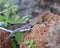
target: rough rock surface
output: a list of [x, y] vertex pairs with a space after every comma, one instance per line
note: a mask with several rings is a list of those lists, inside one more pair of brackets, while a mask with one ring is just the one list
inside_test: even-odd
[[11, 48], [10, 43], [10, 38], [6, 43], [2, 44], [2, 43], [8, 35], [8, 33], [2, 30], [0, 30], [0, 48]]
[[25, 39], [30, 40], [32, 38], [34, 41], [36, 45], [36, 48], [41, 48], [39, 47], [44, 48], [60, 48], [60, 16], [55, 15], [51, 13], [48, 14], [42, 17], [44, 21], [44, 23], [39, 23], [34, 25], [31, 31], [26, 33], [25, 34], [22, 38], [21, 40], [21, 44], [20, 48], [26, 48], [26, 45], [24, 44], [23, 43]]

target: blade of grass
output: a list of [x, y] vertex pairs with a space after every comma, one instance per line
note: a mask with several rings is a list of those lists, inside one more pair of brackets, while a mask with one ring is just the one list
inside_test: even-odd
[[21, 37], [22, 37], [24, 33], [22, 32], [20, 33], [15, 33], [15, 37], [18, 44], [20, 44]]

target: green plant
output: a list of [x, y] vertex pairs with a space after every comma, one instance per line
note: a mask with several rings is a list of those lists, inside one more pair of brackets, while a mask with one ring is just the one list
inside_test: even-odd
[[36, 48], [35, 44], [34, 43], [33, 39], [29, 39], [31, 40], [24, 40], [24, 44], [28, 45], [27, 46], [26, 48]]
[[27, 18], [31, 17], [31, 15], [26, 15], [22, 18], [21, 19], [17, 13], [16, 13], [18, 9], [18, 6], [16, 4], [12, 4], [10, 7], [9, 1], [11, 0], [1, 0], [0, 3], [1, 6], [3, 4], [4, 9], [3, 7], [2, 11], [0, 11], [0, 13], [1, 13], [5, 14], [3, 15], [0, 14], [0, 22], [4, 22], [5, 23], [5, 27], [7, 27], [8, 23], [11, 24], [17, 23], [21, 23]]
[[18, 11], [18, 6], [16, 4], [12, 4], [10, 7], [9, 1], [11, 0], [1, 0], [0, 5], [4, 4], [3, 5], [3, 7], [4, 7], [2, 11], [0, 11], [0, 13], [1, 13], [5, 14], [3, 15], [0, 14], [0, 22], [4, 22], [5, 24], [5, 26], [7, 26], [9, 22], [11, 24], [12, 23], [21, 22], [18, 20], [20, 20], [18, 15], [16, 13], [17, 9]]

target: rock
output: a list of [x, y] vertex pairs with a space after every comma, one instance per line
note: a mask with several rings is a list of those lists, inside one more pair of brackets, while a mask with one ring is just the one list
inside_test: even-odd
[[3, 48], [11, 48], [10, 44], [11, 46], [10, 42], [11, 42], [10, 38], [9, 41], [8, 39], [6, 43], [2, 44], [2, 43], [8, 35], [8, 32], [1, 30], [0, 31], [0, 47]]
[[23, 42], [25, 41], [23, 40], [28, 40], [33, 39], [36, 46], [36, 48], [41, 48], [39, 47], [46, 48], [60, 48], [60, 16], [50, 13], [48, 14], [46, 14], [42, 17], [44, 21], [44, 23], [41, 23], [35, 24], [30, 32], [26, 32], [22, 38], [21, 41], [21, 47], [26, 48], [27, 44], [26, 46]]

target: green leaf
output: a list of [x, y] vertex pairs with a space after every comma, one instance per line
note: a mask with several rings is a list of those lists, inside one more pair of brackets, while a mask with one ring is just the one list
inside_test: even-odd
[[0, 15], [0, 21], [1, 23], [4, 19], [4, 17]]
[[20, 44], [21, 37], [22, 37], [24, 33], [22, 32], [18, 33], [15, 33], [15, 37], [18, 44]]
[[33, 43], [32, 48], [36, 48], [36, 45], [34, 44]]
[[21, 20], [17, 15], [15, 16], [11, 16], [13, 17], [9, 18], [8, 22], [11, 24], [16, 23], [20, 23], [21, 21]]
[[33, 39], [30, 39], [30, 42], [29, 42], [31, 46], [33, 43]]
[[13, 16], [9, 19], [9, 23], [12, 23], [10, 24], [15, 23], [15, 17]]
[[7, 3], [3, 6], [7, 8], [9, 7], [9, 3]]
[[10, 8], [6, 9], [5, 9], [1, 12], [9, 12]]
[[6, 14], [4, 19], [5, 19], [4, 23], [5, 21], [5, 27], [7, 27], [9, 18], [9, 16], [10, 15]]
[[16, 44], [12, 39], [11, 44], [11, 48], [17, 48], [16, 45]]
[[24, 44], [28, 44], [29, 42], [29, 40], [24, 40]]
[[27, 48], [31, 48], [31, 45], [28, 45]]
[[15, 24], [19, 19], [18, 16], [15, 16], [14, 20]]
[[12, 9], [17, 8], [19, 7], [15, 4], [13, 4], [10, 8]]
[[10, 19], [9, 18], [8, 23], [12, 24], [14, 22], [12, 21], [14, 20]]
[[0, 0], [0, 6], [3, 2], [3, 0]]
[[12, 7], [12, 11], [13, 13], [17, 11], [18, 10], [18, 6], [17, 5], [13, 5]]

